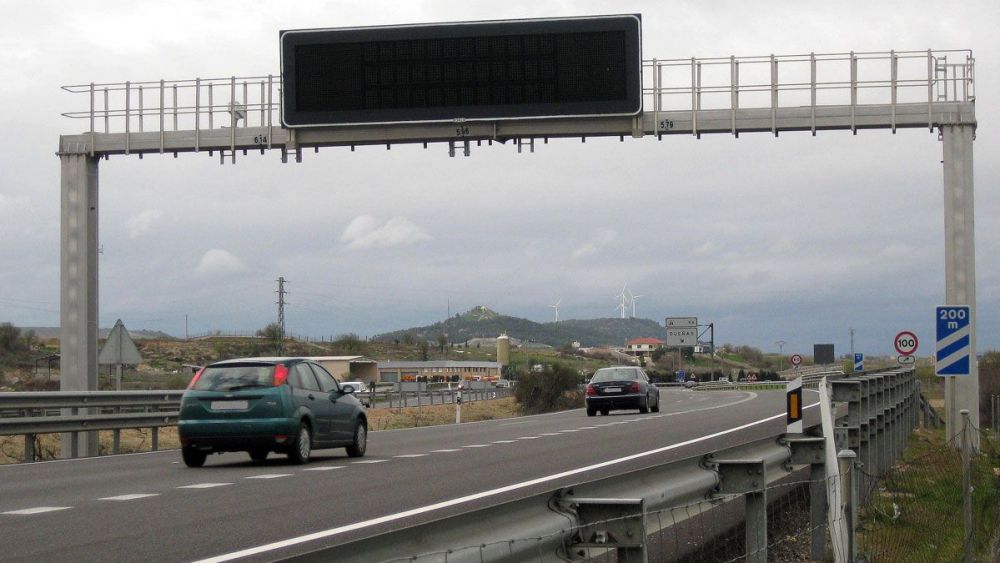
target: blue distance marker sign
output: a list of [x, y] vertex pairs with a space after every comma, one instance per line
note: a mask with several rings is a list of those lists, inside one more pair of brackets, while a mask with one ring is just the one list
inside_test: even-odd
[[854, 372], [864, 372], [864, 355], [861, 353], [854, 353]]
[[970, 376], [971, 356], [971, 312], [969, 306], [938, 306], [936, 310], [936, 350], [935, 373], [939, 376]]

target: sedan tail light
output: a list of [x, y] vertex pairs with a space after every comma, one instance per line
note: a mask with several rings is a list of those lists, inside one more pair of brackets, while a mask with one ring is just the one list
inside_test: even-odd
[[187, 389], [192, 389], [197, 382], [200, 378], [205, 368], [200, 368], [202, 369], [198, 370], [187, 386]]
[[283, 364], [276, 364], [274, 371], [273, 380], [273, 384], [275, 387], [280, 386], [286, 383], [288, 375], [288, 368]]
[[638, 382], [634, 381], [630, 384], [629, 391], [635, 393], [640, 392], [640, 386]]
[[588, 384], [586, 388], [586, 395], [588, 396], [592, 396], [596, 395], [596, 390], [592, 384]]

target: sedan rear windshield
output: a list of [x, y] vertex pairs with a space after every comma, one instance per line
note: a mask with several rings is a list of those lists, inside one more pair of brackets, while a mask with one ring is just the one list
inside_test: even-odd
[[630, 368], [621, 368], [619, 369], [611, 368], [609, 369], [599, 369], [594, 375], [591, 381], [592, 382], [625, 381], [631, 381], [639, 379], [637, 370]]
[[236, 364], [206, 368], [194, 386], [194, 390], [221, 391], [233, 391], [256, 388], [269, 387], [273, 386], [273, 375], [275, 366], [271, 364]]

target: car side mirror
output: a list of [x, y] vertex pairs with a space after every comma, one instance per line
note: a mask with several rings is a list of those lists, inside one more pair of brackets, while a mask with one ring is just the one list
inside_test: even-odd
[[342, 392], [344, 393], [351, 394], [355, 393], [355, 389], [353, 386], [347, 385], [341, 388]]
[[329, 392], [329, 397], [330, 401], [335, 403], [337, 400], [345, 394], [345, 392], [343, 389], [337, 390], [339, 389], [334, 389]]

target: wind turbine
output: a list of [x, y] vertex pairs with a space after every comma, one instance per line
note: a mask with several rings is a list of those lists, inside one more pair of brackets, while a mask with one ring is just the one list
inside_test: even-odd
[[623, 286], [623, 287], [620, 293], [616, 295], [620, 300], [619, 305], [615, 308], [620, 311], [620, 318], [625, 319], [628, 306], [628, 299], [626, 295], [627, 287], [627, 282]]
[[633, 295], [630, 290], [629, 292], [632, 310], [632, 318], [636, 318], [636, 300], [644, 295]]
[[555, 321], [558, 322], [559, 320], [559, 306], [561, 302], [561, 298], [554, 304], [549, 306], [555, 309]]

